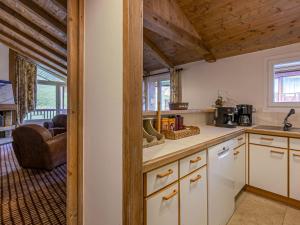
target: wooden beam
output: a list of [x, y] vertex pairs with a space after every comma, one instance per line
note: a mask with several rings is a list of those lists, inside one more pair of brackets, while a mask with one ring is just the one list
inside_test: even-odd
[[0, 24], [12, 30], [16, 33], [31, 41], [36, 43], [40, 43], [41, 47], [45, 48], [46, 49], [50, 52], [56, 52], [56, 54], [62, 57], [66, 60], [67, 56], [67, 52], [66, 48], [65, 48], [60, 45], [59, 45], [48, 37], [49, 35], [46, 36], [42, 34], [38, 31], [29, 26], [21, 21], [16, 19], [14, 16], [6, 12], [2, 9], [0, 7]]
[[0, 42], [22, 55], [26, 56], [48, 67], [53, 69], [61, 74], [62, 74], [66, 76], [67, 75], [67, 71], [65, 68], [58, 65], [54, 63], [48, 59], [28, 49], [23, 47], [21, 44], [6, 37], [1, 34], [0, 35]]
[[66, 43], [66, 37], [63, 38], [58, 35], [57, 36], [57, 32], [51, 32], [43, 26], [41, 26], [41, 27], [37, 25], [30, 20], [26, 18], [21, 14], [20, 13], [15, 11], [3, 3], [3, 1], [1, 1], [0, 4], [0, 9], [4, 10], [7, 14], [8, 13], [14, 18], [22, 23], [23, 23], [30, 27], [42, 35], [46, 37], [57, 44], [65, 49], [67, 48]]
[[144, 7], [144, 27], [154, 32], [183, 46], [187, 48], [196, 50], [199, 54], [201, 56], [210, 62], [215, 61], [215, 58], [208, 48], [199, 37], [192, 35], [172, 22], [168, 21], [159, 15], [150, 8]]
[[49, 23], [54, 27], [61, 31], [62, 32], [67, 33], [67, 29], [66, 25], [65, 25], [58, 20], [41, 7], [37, 4], [30, 0], [19, 0], [24, 6], [25, 7], [32, 13], [36, 14], [37, 15], [41, 18], [41, 20], [47, 21], [47, 23]]
[[26, 39], [23, 39], [22, 36], [16, 34], [12, 31], [6, 28], [7, 27], [0, 26], [0, 34], [18, 43], [23, 46], [23, 47], [35, 52], [40, 55], [49, 60], [54, 62], [56, 64], [66, 69], [67, 67], [67, 61], [63, 59], [62, 59], [55, 54], [52, 53], [42, 48], [37, 44], [31, 42]]
[[173, 63], [169, 60], [161, 50], [157, 47], [155, 43], [152, 42], [149, 38], [144, 35], [144, 43], [146, 47], [150, 50], [150, 54], [159, 62], [163, 65], [168, 68], [170, 68], [174, 67]]
[[67, 1], [68, 0], [52, 0], [52, 1], [66, 9], [67, 9], [67, 4], [68, 6]]

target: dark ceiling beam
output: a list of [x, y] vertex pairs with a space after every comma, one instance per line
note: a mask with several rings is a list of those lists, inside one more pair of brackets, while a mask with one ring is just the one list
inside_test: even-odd
[[162, 36], [179, 44], [184, 47], [196, 50], [202, 58], [209, 62], [215, 62], [216, 60], [213, 54], [201, 39], [192, 35], [178, 26], [166, 20], [155, 12], [150, 8], [144, 7], [144, 27]]
[[52, 44], [51, 46], [45, 45], [47, 44], [42, 43], [33, 37], [22, 31], [21, 31], [12, 25], [8, 23], [1, 18], [0, 19], [0, 27], [2, 24], [2, 26], [7, 28], [9, 29], [20, 36], [21, 36], [25, 39], [35, 44], [40, 46], [42, 48], [46, 50], [50, 53], [56, 55], [60, 58], [65, 61], [67, 61], [67, 54], [62, 54], [60, 50], [59, 52], [58, 49], [52, 47]]
[[67, 0], [52, 0], [52, 1], [61, 6], [67, 10]]
[[[64, 32], [53, 32], [53, 30], [52, 28], [50, 32], [50, 26], [38, 26], [38, 25], [21, 14], [13, 9], [7, 6], [8, 3], [4, 4], [2, 0], [0, 3], [0, 9], [1, 9], [13, 16], [14, 18], [27, 25], [38, 32], [42, 35], [45, 36], [52, 41], [64, 48], [67, 49], [66, 40], [66, 38]], [[9, 3], [16, 8], [16, 5], [15, 5], [10, 2]], [[4, 0], [7, 1], [9, 0]]]
[[49, 60], [49, 59], [42, 56], [31, 50], [26, 48], [20, 44], [20, 43], [8, 38], [5, 36], [1, 34], [0, 35], [0, 42], [7, 46], [8, 47], [22, 55], [30, 58], [50, 68], [51, 68], [59, 73], [65, 75], [66, 77], [67, 73], [67, 69], [56, 64], [52, 61]]
[[50, 14], [44, 9], [32, 1], [30, 0], [19, 0], [23, 5], [33, 13], [34, 13], [40, 17], [41, 19], [46, 21], [52, 25], [54, 27], [55, 27], [62, 32], [67, 33], [67, 27], [53, 16]]
[[149, 38], [144, 35], [144, 42], [145, 46], [149, 49], [150, 54], [160, 63], [166, 67], [169, 68], [173, 68], [174, 66], [173, 64], [163, 52], [157, 47], [155, 43], [152, 42]]

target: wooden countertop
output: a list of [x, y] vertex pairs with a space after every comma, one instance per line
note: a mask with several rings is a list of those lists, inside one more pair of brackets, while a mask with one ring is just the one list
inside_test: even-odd
[[287, 131], [273, 130], [256, 129], [255, 126], [254, 127], [246, 129], [247, 134], [248, 133], [259, 134], [275, 136], [287, 137], [294, 138], [300, 138], [300, 133], [298, 132]]
[[211, 126], [200, 126], [200, 134], [198, 135], [177, 140], [168, 140], [163, 144], [144, 149], [143, 158], [143, 171], [144, 173], [154, 169], [170, 163], [195, 153], [231, 139], [244, 133], [245, 133], [245, 127], [229, 128], [222, 128]]

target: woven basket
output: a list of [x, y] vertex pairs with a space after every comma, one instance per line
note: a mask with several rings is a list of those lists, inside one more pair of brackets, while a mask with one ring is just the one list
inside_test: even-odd
[[165, 138], [174, 140], [181, 139], [187, 137], [196, 135], [200, 134], [200, 128], [193, 126], [185, 126], [185, 129], [176, 131], [163, 131], [163, 133], [165, 136]]

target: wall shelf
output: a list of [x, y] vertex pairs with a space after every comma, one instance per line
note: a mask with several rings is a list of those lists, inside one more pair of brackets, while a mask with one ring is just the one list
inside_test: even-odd
[[[181, 110], [177, 110], [161, 111], [161, 115], [170, 115], [179, 114], [179, 115], [183, 114], [187, 114], [204, 113], [213, 113], [215, 112], [215, 108], [208, 108], [206, 109], [195, 109]], [[157, 115], [157, 111], [147, 111], [142, 113], [144, 117], [155, 116]]]
[[17, 105], [15, 104], [0, 104], [0, 111], [16, 111], [17, 109]]

